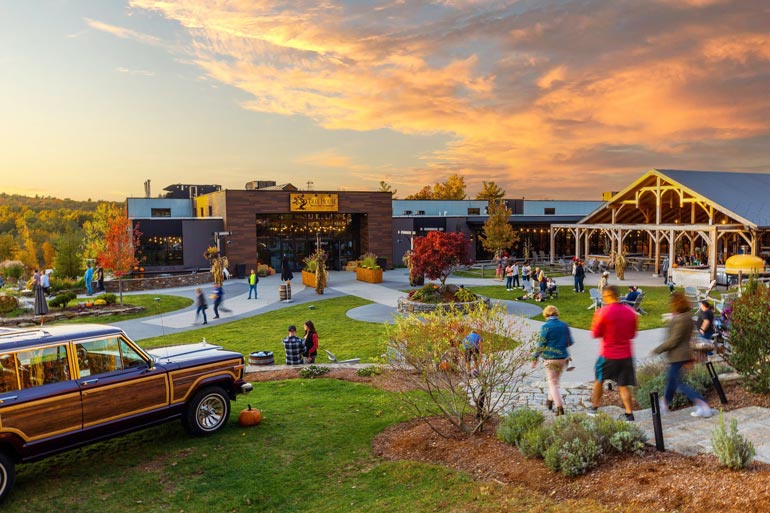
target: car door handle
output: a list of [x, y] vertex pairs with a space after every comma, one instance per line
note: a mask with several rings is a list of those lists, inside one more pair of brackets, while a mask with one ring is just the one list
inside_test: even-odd
[[94, 378], [96, 379], [93, 379], [81, 381], [81, 385], [86, 386], [88, 385], [97, 383], [99, 381], [98, 378]]
[[14, 396], [10, 396], [0, 397], [0, 404], [2, 404], [6, 401], [12, 401], [17, 399], [19, 397], [15, 395]]

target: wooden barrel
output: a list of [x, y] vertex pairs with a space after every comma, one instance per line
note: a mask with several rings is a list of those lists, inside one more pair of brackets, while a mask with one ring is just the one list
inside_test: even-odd
[[291, 288], [290, 284], [286, 284], [284, 285], [280, 285], [279, 288], [279, 297], [280, 301], [286, 301], [291, 299]]
[[261, 351], [259, 352], [254, 352], [250, 353], [249, 358], [249, 365], [274, 365], [274, 357], [273, 352], [267, 351]]

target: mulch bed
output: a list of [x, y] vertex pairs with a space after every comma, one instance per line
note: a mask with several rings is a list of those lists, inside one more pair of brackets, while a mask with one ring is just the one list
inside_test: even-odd
[[[640, 456], [612, 457], [584, 476], [572, 479], [550, 471], [541, 460], [531, 460], [523, 457], [516, 448], [498, 440], [495, 435], [495, 425], [491, 424], [481, 433], [470, 438], [459, 435], [444, 439], [423, 422], [414, 419], [407, 422], [390, 426], [373, 440], [373, 453], [379, 457], [391, 460], [410, 460], [443, 465], [466, 473], [479, 480], [493, 481], [504, 485], [519, 486], [556, 499], [591, 499], [621, 511], [667, 511], [710, 513], [724, 512], [757, 513], [770, 511], [770, 465], [755, 463], [744, 471], [731, 471], [721, 468], [714, 456], [684, 456], [669, 452], [659, 453], [650, 447]], [[730, 384], [724, 388], [729, 401], [727, 405], [721, 405], [715, 391], [707, 398], [712, 406], [728, 410], [752, 405], [770, 407], [770, 395], [756, 394], [745, 391], [739, 384]], [[371, 377], [359, 377], [354, 369], [334, 369], [325, 377], [367, 383], [385, 390], [402, 390], [408, 385], [393, 372]], [[264, 381], [298, 378], [297, 369], [248, 374], [247, 380]], [[603, 404], [620, 404], [615, 391], [605, 394]], [[437, 419], [444, 432], [452, 430], [447, 421]]]

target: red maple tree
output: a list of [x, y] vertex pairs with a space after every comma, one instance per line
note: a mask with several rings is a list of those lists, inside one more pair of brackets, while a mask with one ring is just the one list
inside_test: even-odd
[[426, 236], [414, 238], [414, 244], [412, 260], [413, 271], [415, 275], [424, 275], [432, 280], [439, 279], [443, 288], [448, 277], [456, 267], [467, 263], [470, 243], [465, 234], [458, 232], [449, 232], [431, 231]]
[[109, 221], [105, 237], [105, 250], [97, 255], [97, 261], [100, 266], [111, 271], [118, 280], [119, 286], [120, 304], [123, 305], [122, 290], [122, 277], [131, 272], [139, 263], [135, 253], [135, 248], [138, 244], [139, 238], [141, 234], [133, 224], [132, 220], [125, 216], [120, 216]]

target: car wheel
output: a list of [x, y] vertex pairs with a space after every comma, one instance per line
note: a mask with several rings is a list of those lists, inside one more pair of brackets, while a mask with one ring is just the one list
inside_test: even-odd
[[10, 492], [13, 486], [15, 479], [15, 468], [13, 460], [4, 452], [0, 451], [0, 502], [2, 502]]
[[227, 393], [222, 389], [218, 387], [209, 387], [198, 391], [188, 403], [183, 419], [183, 424], [185, 428], [190, 434], [197, 435], [208, 435], [220, 430], [226, 425], [230, 411], [230, 402]]

